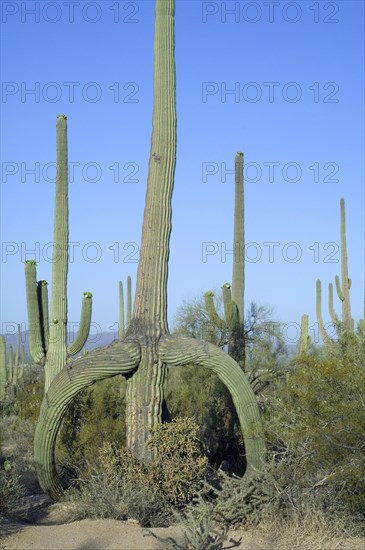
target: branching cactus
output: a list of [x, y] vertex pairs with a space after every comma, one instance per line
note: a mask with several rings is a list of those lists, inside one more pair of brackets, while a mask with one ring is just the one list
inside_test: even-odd
[[54, 221], [54, 235], [52, 265], [52, 284], [50, 316], [48, 312], [48, 297], [46, 281], [36, 282], [36, 263], [33, 259], [25, 262], [25, 270], [30, 342], [30, 352], [35, 362], [45, 365], [45, 391], [47, 391], [52, 380], [62, 369], [66, 364], [70, 356], [74, 355], [80, 352], [86, 341], [89, 333], [91, 319], [92, 301], [92, 294], [88, 292], [84, 293], [79, 331], [73, 342], [67, 346], [67, 286], [69, 241], [68, 230], [68, 165], [67, 142], [67, 120], [65, 115], [58, 115], [57, 120], [57, 170]]
[[163, 384], [167, 365], [178, 368], [192, 363], [214, 371], [227, 387], [232, 396], [244, 437], [247, 463], [247, 475], [263, 466], [265, 447], [258, 405], [248, 380], [239, 365], [223, 351], [213, 345], [188, 338], [174, 337], [169, 334], [167, 319], [167, 286], [169, 245], [171, 229], [171, 204], [176, 158], [176, 94], [174, 48], [174, 0], [156, 0], [154, 48], [154, 99], [153, 124], [146, 197], [137, 279], [132, 318], [124, 337], [103, 348], [97, 349], [67, 365], [52, 380], [42, 404], [35, 434], [35, 463], [39, 481], [43, 489], [56, 499], [62, 494], [63, 488], [57, 473], [54, 455], [56, 437], [68, 404], [84, 388], [99, 380], [120, 374], [127, 377], [126, 406], [126, 440], [128, 446], [136, 456], [147, 461], [155, 458], [154, 451], [147, 444], [151, 436], [151, 429], [162, 421], [163, 395]]
[[350, 298], [349, 292], [351, 287], [351, 280], [348, 275], [348, 264], [346, 240], [345, 202], [341, 197], [340, 202], [341, 221], [340, 224], [341, 252], [341, 284], [338, 276], [335, 277], [335, 281], [337, 294], [342, 303], [342, 321], [344, 330], [353, 332], [353, 323], [351, 315]]
[[214, 303], [214, 295], [210, 290], [205, 295], [205, 301], [206, 309], [212, 323], [220, 329], [227, 332], [228, 340], [228, 353], [233, 359], [244, 368], [245, 356], [244, 310], [244, 285], [245, 281], [244, 268], [244, 199], [243, 168], [244, 158], [242, 152], [237, 152], [235, 159], [235, 197], [234, 220], [234, 247], [233, 260], [232, 289], [230, 283], [225, 283], [222, 287], [222, 292], [224, 308], [224, 319], [221, 319], [217, 313]]
[[[338, 317], [335, 311], [333, 300], [333, 284], [329, 282], [328, 291], [328, 308], [333, 325], [337, 328], [342, 323], [343, 331], [354, 332], [354, 321], [351, 316], [350, 296], [351, 280], [348, 276], [348, 261], [346, 239], [345, 201], [342, 197], [340, 200], [340, 229], [341, 251], [341, 282], [338, 275], [335, 276], [335, 284], [338, 297], [342, 303], [342, 320]], [[325, 344], [331, 344], [331, 338], [327, 333], [324, 326], [321, 307], [321, 282], [317, 279], [316, 288], [316, 309], [320, 335]]]

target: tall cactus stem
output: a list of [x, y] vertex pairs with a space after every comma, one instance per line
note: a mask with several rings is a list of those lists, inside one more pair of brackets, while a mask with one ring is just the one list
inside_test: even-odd
[[342, 293], [343, 297], [342, 304], [342, 322], [345, 330], [352, 331], [353, 327], [351, 313], [349, 289], [350, 288], [348, 270], [348, 263], [346, 239], [346, 230], [345, 207], [345, 201], [341, 197], [340, 201], [341, 221], [340, 225], [341, 241], [341, 265]]
[[308, 349], [309, 336], [308, 331], [309, 318], [307, 314], [303, 314], [301, 318], [300, 337], [299, 355], [304, 355], [307, 353]]
[[321, 294], [321, 281], [318, 279], [316, 282], [316, 313], [319, 330], [319, 333], [324, 343], [327, 344], [331, 341], [326, 331], [323, 321], [321, 299], [322, 301]]
[[122, 281], [119, 281], [119, 328], [118, 333], [119, 339], [123, 339], [125, 335], [125, 331], [124, 310], [124, 294], [123, 285]]
[[2, 335], [0, 335], [0, 402], [4, 402], [6, 395], [7, 378], [6, 359], [6, 348], [5, 337]]
[[244, 157], [242, 152], [237, 152], [235, 159], [235, 196], [234, 219], [234, 248], [233, 263], [232, 286], [232, 299], [237, 306], [240, 324], [244, 325], [244, 289], [245, 285], [244, 260], [244, 247], [245, 243], [244, 238], [244, 190], [243, 177]]
[[127, 301], [126, 322], [126, 329], [127, 331], [130, 324], [132, 315], [132, 291], [131, 278], [129, 275], [127, 278]]

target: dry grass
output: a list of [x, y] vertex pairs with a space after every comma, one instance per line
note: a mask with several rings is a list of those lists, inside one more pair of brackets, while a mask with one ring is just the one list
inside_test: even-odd
[[363, 526], [360, 521], [356, 521], [353, 517], [348, 516], [338, 510], [324, 511], [317, 508], [315, 501], [296, 506], [286, 517], [279, 514], [273, 514], [265, 518], [260, 524], [260, 530], [272, 540], [275, 549], [280, 550], [298, 549], [303, 550], [331, 550], [340, 549], [363, 550], [365, 546], [365, 534]]

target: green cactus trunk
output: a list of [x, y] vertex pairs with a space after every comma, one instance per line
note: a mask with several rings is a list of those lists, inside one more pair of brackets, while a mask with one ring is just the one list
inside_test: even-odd
[[301, 355], [305, 355], [307, 353], [308, 349], [308, 344], [309, 340], [308, 329], [309, 319], [308, 315], [304, 314], [303, 314], [301, 318], [300, 340], [299, 350], [299, 354]]
[[6, 348], [5, 337], [2, 335], [0, 335], [0, 402], [4, 402], [6, 395], [7, 377], [6, 360]]
[[137, 372], [128, 380], [126, 396], [126, 416], [127, 444], [139, 458], [151, 459], [151, 451], [146, 445], [151, 429], [162, 420], [163, 387], [166, 369], [158, 359], [157, 344], [161, 336], [168, 333], [167, 314], [167, 286], [169, 243], [171, 228], [171, 200], [173, 188], [176, 159], [176, 110], [174, 44], [174, 1], [156, 1], [156, 10], [154, 45], [154, 99], [153, 124], [146, 199], [133, 315], [133, 319], [127, 330], [127, 338], [136, 334], [143, 337], [141, 362]]
[[68, 243], [69, 239], [68, 222], [68, 163], [67, 140], [67, 118], [60, 114], [57, 118], [57, 170], [54, 218], [54, 233], [52, 267], [52, 289], [51, 296], [49, 342], [45, 370], [45, 391], [47, 391], [51, 381], [66, 363], [67, 357], [67, 286], [68, 264]]
[[88, 337], [91, 322], [92, 296], [89, 292], [84, 293], [79, 330], [73, 342], [67, 346], [67, 288], [69, 235], [68, 224], [68, 159], [67, 136], [67, 116], [58, 114], [56, 131], [57, 137], [57, 171], [54, 216], [54, 232], [52, 266], [52, 287], [50, 317], [48, 311], [48, 299], [47, 282], [43, 280], [36, 282], [36, 261], [30, 260], [25, 262], [25, 269], [30, 345], [30, 352], [35, 362], [45, 365], [45, 393], [47, 392], [52, 380], [65, 366], [69, 357], [80, 352]]
[[341, 278], [342, 286], [340, 290], [338, 283], [337, 286], [338, 295], [342, 302], [342, 321], [344, 329], [351, 332], [353, 331], [353, 323], [351, 315], [350, 298], [349, 292], [351, 283], [348, 273], [348, 263], [346, 239], [345, 200], [341, 197], [340, 204], [340, 212], [341, 218], [340, 227], [341, 249]]

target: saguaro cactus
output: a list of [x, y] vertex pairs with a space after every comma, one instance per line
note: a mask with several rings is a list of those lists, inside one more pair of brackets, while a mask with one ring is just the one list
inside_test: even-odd
[[228, 388], [235, 404], [244, 436], [248, 471], [262, 466], [265, 449], [258, 407], [255, 396], [242, 370], [232, 358], [215, 346], [188, 338], [174, 337], [169, 334], [167, 319], [167, 285], [169, 246], [171, 227], [171, 204], [176, 156], [176, 107], [174, 45], [174, 0], [156, 0], [154, 51], [154, 101], [153, 124], [147, 188], [133, 315], [124, 339], [115, 341], [108, 346], [96, 350], [66, 366], [53, 380], [43, 401], [35, 435], [35, 461], [38, 477], [42, 488], [56, 499], [62, 492], [62, 486], [57, 475], [54, 457], [55, 440], [67, 405], [79, 391], [98, 380], [123, 373], [127, 378], [126, 407], [127, 444], [138, 457], [149, 460], [153, 457], [147, 443], [150, 436], [150, 429], [162, 420], [163, 386], [166, 366], [181, 366], [194, 363], [214, 371]]
[[[342, 322], [342, 329], [349, 332], [354, 332], [354, 321], [351, 316], [350, 296], [351, 280], [348, 276], [348, 261], [346, 239], [345, 203], [343, 197], [340, 200], [340, 230], [341, 252], [341, 283], [338, 275], [335, 276], [335, 284], [338, 297], [342, 303], [342, 320], [338, 317], [335, 311], [333, 301], [333, 285], [329, 282], [328, 291], [328, 306], [331, 319], [336, 328]], [[324, 326], [321, 307], [321, 282], [317, 279], [316, 286], [316, 309], [320, 335], [325, 344], [331, 343], [331, 338], [327, 333]]]
[[228, 352], [244, 369], [245, 349], [244, 316], [244, 288], [245, 284], [244, 267], [244, 199], [243, 168], [244, 158], [242, 152], [237, 152], [235, 159], [235, 196], [234, 219], [234, 247], [233, 258], [232, 289], [230, 283], [225, 283], [222, 287], [222, 292], [224, 308], [224, 319], [220, 318], [216, 311], [214, 303], [214, 295], [210, 290], [205, 295], [205, 301], [206, 309], [212, 323], [222, 330], [226, 330], [228, 335]]
[[25, 270], [30, 342], [30, 351], [34, 361], [45, 365], [45, 391], [47, 391], [52, 380], [56, 375], [66, 364], [69, 357], [80, 352], [87, 339], [90, 327], [92, 303], [92, 294], [88, 292], [84, 293], [79, 331], [74, 341], [68, 347], [67, 342], [67, 286], [69, 241], [68, 236], [68, 165], [67, 142], [67, 117], [60, 114], [57, 118], [57, 168], [54, 222], [54, 235], [52, 265], [52, 292], [51, 297], [50, 320], [48, 313], [48, 297], [46, 281], [36, 282], [36, 263], [33, 259], [25, 262]]
[[0, 402], [4, 401], [6, 396], [7, 377], [6, 360], [6, 348], [5, 337], [2, 335], [0, 335]]
[[308, 315], [304, 314], [303, 314], [301, 318], [300, 338], [299, 349], [299, 353], [300, 355], [304, 355], [307, 353], [309, 341], [310, 341], [310, 337], [308, 334], [308, 329], [309, 319]]
[[342, 318], [343, 328], [348, 331], [353, 331], [353, 323], [351, 315], [350, 298], [349, 292], [351, 285], [351, 280], [348, 275], [348, 262], [346, 240], [345, 204], [344, 198], [340, 198], [340, 205], [341, 218], [340, 227], [341, 249], [341, 284], [338, 276], [335, 277], [336, 290], [339, 298], [342, 302]]

